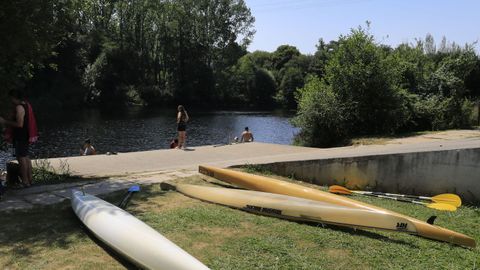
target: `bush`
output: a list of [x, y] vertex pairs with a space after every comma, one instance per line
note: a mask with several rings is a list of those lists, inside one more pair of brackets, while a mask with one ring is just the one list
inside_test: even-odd
[[337, 96], [332, 90], [330, 86], [316, 76], [312, 76], [307, 79], [307, 84], [297, 92], [298, 108], [297, 115], [292, 119], [292, 123], [297, 127], [302, 129], [295, 139], [295, 143], [304, 146], [325, 147], [335, 145], [345, 140], [348, 134], [346, 127], [344, 116], [344, 106], [339, 100]]
[[460, 128], [470, 128], [474, 121], [474, 103], [466, 99], [458, 99], [454, 97], [444, 97], [437, 95], [432, 95], [422, 98], [417, 98], [413, 104], [414, 112], [414, 121], [416, 125], [416, 129], [425, 130], [440, 130]]
[[404, 125], [406, 118], [403, 104], [404, 98], [399, 87], [397, 86], [395, 70], [392, 62], [387, 60], [381, 47], [374, 43], [374, 38], [361, 27], [352, 31], [348, 37], [340, 37], [340, 46], [326, 66], [326, 80], [345, 107], [345, 116], [349, 121], [349, 129], [352, 135], [379, 134], [395, 132], [399, 127]]
[[68, 181], [72, 179], [70, 172], [70, 167], [66, 160], [60, 160], [60, 166], [57, 170], [52, 166], [48, 160], [44, 159], [39, 159], [34, 161], [34, 165], [32, 173], [33, 182], [36, 184], [43, 184], [41, 185], [50, 184], [59, 184]]

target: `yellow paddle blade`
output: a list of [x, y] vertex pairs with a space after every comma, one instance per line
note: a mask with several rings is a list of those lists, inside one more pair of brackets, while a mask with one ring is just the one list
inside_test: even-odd
[[431, 204], [426, 204], [427, 207], [439, 210], [446, 211], [456, 211], [457, 209], [458, 208], [452, 205], [443, 203], [429, 203]]
[[353, 193], [353, 192], [346, 188], [338, 185], [334, 185], [330, 186], [328, 191], [331, 193], [340, 194], [349, 195]]
[[461, 200], [461, 199], [458, 195], [454, 194], [442, 194], [431, 197], [431, 200], [436, 203], [442, 203], [452, 205], [456, 207], [460, 207], [462, 203]]

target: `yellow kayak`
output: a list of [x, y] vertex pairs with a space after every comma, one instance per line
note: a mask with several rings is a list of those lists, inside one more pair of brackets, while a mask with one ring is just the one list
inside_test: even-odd
[[[365, 203], [326, 192], [296, 184], [271, 178], [227, 169], [223, 169], [209, 166], [199, 166], [199, 172], [206, 175], [231, 184], [251, 190], [267, 192], [291, 196], [329, 203], [341, 206], [386, 213], [407, 219], [415, 226], [417, 235], [427, 238], [459, 245], [470, 247], [475, 247], [476, 243], [474, 239], [463, 234], [453, 231], [410, 217], [385, 209]], [[433, 219], [429, 222], [433, 223]]]
[[209, 202], [231, 207], [258, 214], [293, 220], [323, 223], [356, 228], [371, 228], [415, 234], [416, 229], [413, 223], [406, 219], [392, 214], [347, 207], [295, 197], [277, 194], [255, 191], [223, 188], [183, 184], [176, 184], [175, 189], [179, 192], [190, 197]]

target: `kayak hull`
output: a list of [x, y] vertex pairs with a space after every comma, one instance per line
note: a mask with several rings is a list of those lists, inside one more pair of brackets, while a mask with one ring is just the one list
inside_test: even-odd
[[199, 261], [156, 231], [144, 223], [127, 212], [107, 202], [96, 197], [77, 190], [72, 190], [72, 196], [71, 205], [73, 210], [78, 217], [95, 236], [110, 247], [137, 265], [147, 269], [158, 269], [185, 270], [196, 269], [203, 270], [210, 269]]
[[360, 209], [356, 209], [289, 196], [255, 191], [211, 187], [185, 184], [176, 184], [176, 190], [184, 195], [205, 201], [235, 208], [258, 214], [293, 220], [316, 222], [356, 228], [371, 228], [402, 232], [411, 233], [416, 234], [416, 229], [414, 224], [404, 218], [398, 217], [390, 214]]
[[344, 197], [301, 185], [275, 179], [232, 170], [219, 168], [210, 166], [199, 166], [199, 172], [206, 175], [231, 184], [247, 189], [286, 195], [334, 204], [336, 205], [386, 213], [407, 219], [414, 224], [418, 235], [427, 238], [447, 242], [458, 245], [470, 247], [475, 247], [476, 243], [474, 239], [463, 234], [437, 226], [429, 224], [423, 221], [410, 217], [392, 211]]

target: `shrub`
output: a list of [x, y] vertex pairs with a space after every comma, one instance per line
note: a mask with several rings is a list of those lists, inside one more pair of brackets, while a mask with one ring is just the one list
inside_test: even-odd
[[311, 146], [324, 147], [334, 145], [343, 141], [348, 135], [346, 128], [344, 116], [344, 106], [339, 100], [337, 96], [332, 90], [330, 86], [316, 76], [312, 76], [307, 79], [307, 84], [297, 92], [298, 108], [297, 115], [292, 119], [292, 123], [296, 126], [302, 129], [295, 139], [295, 143], [304, 146]]
[[468, 128], [472, 126], [474, 117], [473, 115], [474, 109], [474, 103], [466, 99], [460, 99], [453, 97], [444, 97], [437, 95], [430, 95], [423, 98], [418, 98], [414, 101], [413, 106], [414, 121], [416, 124], [416, 129], [442, 130], [446, 129], [463, 128]]
[[326, 66], [326, 81], [331, 87], [345, 108], [345, 116], [348, 120], [348, 131], [353, 135], [392, 133], [405, 123], [407, 119], [404, 104], [404, 96], [397, 85], [396, 72], [392, 62], [387, 60], [383, 49], [375, 44], [373, 36], [363, 29], [359, 28], [353, 30], [349, 36], [340, 37], [340, 46]]

